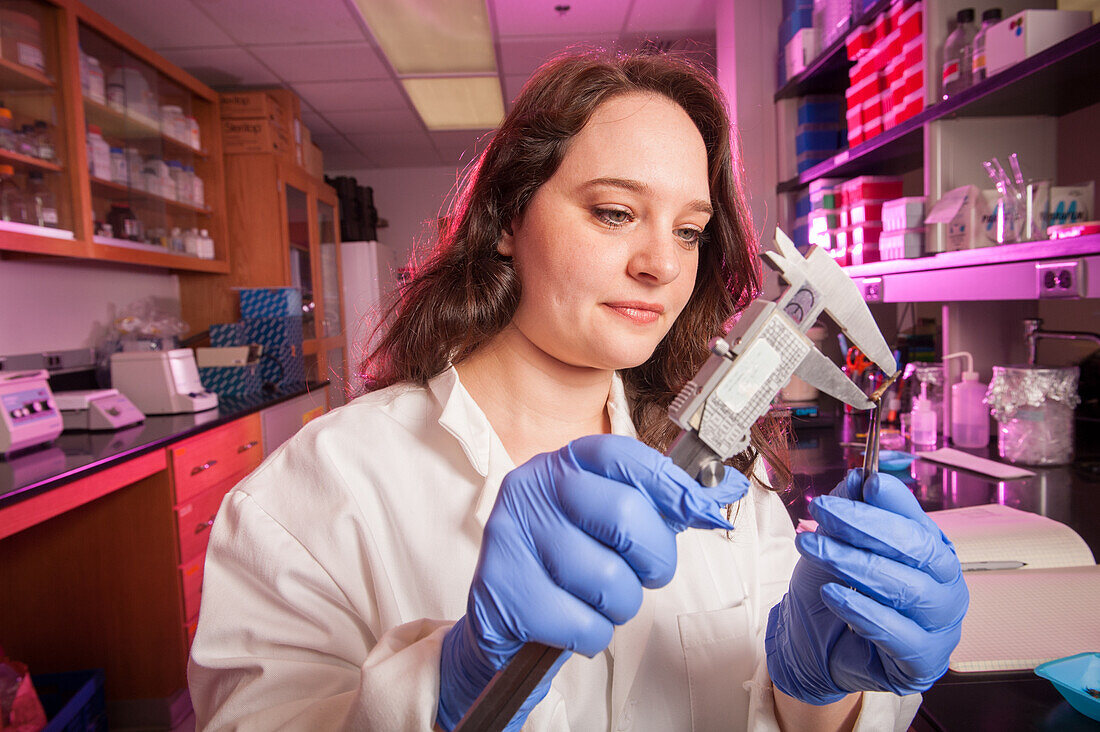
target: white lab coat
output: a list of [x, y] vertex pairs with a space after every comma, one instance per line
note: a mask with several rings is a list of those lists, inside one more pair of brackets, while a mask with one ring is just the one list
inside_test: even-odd
[[[437, 708], [441, 643], [446, 630], [463, 614], [483, 528], [502, 479], [514, 466], [486, 418], [450, 368], [424, 388], [404, 384], [371, 393], [308, 424], [225, 497], [214, 526], [206, 562], [200, 621], [191, 654], [189, 681], [199, 729], [428, 730]], [[547, 697], [532, 711], [525, 730], [651, 730], [776, 729], [762, 640], [769, 608], [784, 594], [796, 560], [792, 524], [777, 494], [755, 486], [736, 508], [735, 532], [688, 530], [678, 536], [678, 571], [668, 587], [648, 592], [637, 616], [616, 630], [611, 646], [591, 660], [574, 654], [556, 677]], [[858, 730], [905, 730], [921, 699], [877, 693], [865, 695]], [[635, 435], [621, 381], [616, 376], [608, 406], [614, 433]]]

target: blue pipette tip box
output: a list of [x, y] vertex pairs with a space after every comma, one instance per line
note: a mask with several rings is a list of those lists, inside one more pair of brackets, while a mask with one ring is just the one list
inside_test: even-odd
[[1087, 690], [1100, 690], [1100, 652], [1085, 652], [1043, 663], [1035, 668], [1036, 674], [1051, 681], [1070, 705], [1079, 712], [1096, 721], [1100, 721], [1100, 699], [1091, 695]]

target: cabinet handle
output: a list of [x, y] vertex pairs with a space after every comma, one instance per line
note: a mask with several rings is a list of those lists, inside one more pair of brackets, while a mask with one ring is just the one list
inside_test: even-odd
[[211, 528], [214, 522], [216, 514], [214, 514], [205, 522], [201, 523], [196, 526], [195, 531], [195, 535], [199, 534], [208, 529]]
[[193, 476], [205, 471], [213, 467], [217, 464], [217, 460], [210, 460], [205, 463], [201, 465], [197, 466], [192, 469], [191, 474]]
[[247, 443], [238, 447], [238, 453], [243, 453], [255, 447], [259, 444], [258, 441], [251, 441]]

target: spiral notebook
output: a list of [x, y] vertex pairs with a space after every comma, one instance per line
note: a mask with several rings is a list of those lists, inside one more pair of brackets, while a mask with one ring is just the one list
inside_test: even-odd
[[955, 546], [962, 564], [998, 561], [1025, 562], [1024, 568], [964, 573], [970, 596], [970, 606], [962, 625], [962, 639], [950, 658], [950, 670], [962, 673], [1029, 670], [1043, 662], [1081, 652], [1100, 650], [1100, 569], [1082, 538], [1066, 525], [1045, 517], [999, 505], [987, 505], [929, 513]]

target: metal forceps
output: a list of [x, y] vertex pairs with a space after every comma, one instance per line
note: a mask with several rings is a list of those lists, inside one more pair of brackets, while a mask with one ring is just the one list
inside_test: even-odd
[[886, 392], [898, 378], [901, 372], [897, 371], [893, 376], [887, 378], [869, 397], [874, 404], [870, 412], [866, 438], [862, 477], [864, 487], [870, 475], [878, 472], [879, 463], [880, 433], [882, 399]]

